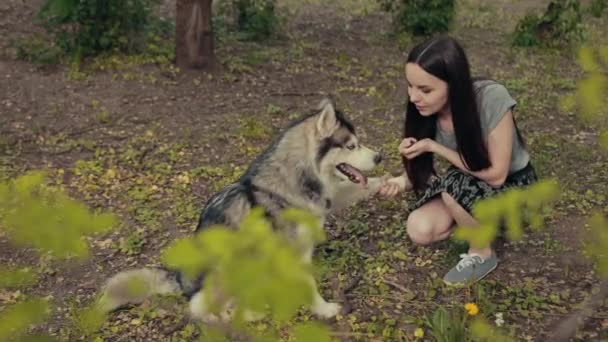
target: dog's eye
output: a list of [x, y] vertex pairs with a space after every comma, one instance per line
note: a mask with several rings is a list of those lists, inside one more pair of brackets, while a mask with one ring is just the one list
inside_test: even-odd
[[352, 145], [347, 145], [347, 149], [352, 150], [353, 150], [357, 147], [356, 146], [355, 144], [350, 144]]

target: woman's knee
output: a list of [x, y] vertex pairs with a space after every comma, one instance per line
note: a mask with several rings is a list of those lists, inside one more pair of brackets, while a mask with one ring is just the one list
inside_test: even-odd
[[408, 217], [406, 225], [406, 229], [409, 237], [413, 241], [418, 244], [423, 245], [429, 244], [433, 242], [434, 238], [434, 230], [433, 224], [430, 219], [418, 211], [413, 211]]

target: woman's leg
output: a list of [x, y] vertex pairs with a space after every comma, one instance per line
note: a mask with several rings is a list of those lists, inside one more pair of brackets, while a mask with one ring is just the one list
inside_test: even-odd
[[[468, 282], [480, 280], [497, 267], [497, 259], [490, 246], [483, 248], [469, 248], [469, 252], [465, 255], [461, 255], [461, 259], [458, 264], [451, 269], [443, 278], [444, 282], [448, 284], [463, 284]], [[479, 226], [478, 222], [450, 195], [444, 192], [441, 196], [442, 201], [450, 214], [459, 226], [474, 227]]]
[[[446, 207], [456, 222], [458, 226], [467, 227], [476, 227], [480, 225], [474, 218], [474, 217], [467, 212], [450, 194], [444, 192], [440, 195]], [[492, 250], [490, 246], [483, 248], [469, 248], [469, 254], [476, 254], [481, 256], [485, 259], [489, 258], [492, 254]]]
[[445, 239], [449, 236], [454, 220], [450, 212], [444, 203], [441, 197], [434, 198], [417, 209], [411, 212], [407, 220], [406, 226], [409, 237], [416, 243], [422, 245], [426, 245], [436, 241]]

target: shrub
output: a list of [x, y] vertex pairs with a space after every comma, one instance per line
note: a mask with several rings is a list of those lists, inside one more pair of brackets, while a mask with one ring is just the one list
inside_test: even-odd
[[544, 14], [540, 16], [533, 14], [526, 15], [517, 25], [513, 35], [513, 45], [517, 46], [526, 47], [542, 45], [554, 45], [563, 42], [580, 41], [583, 37], [582, 15], [579, 0], [558, 0], [550, 2]]
[[67, 52], [75, 53], [79, 56], [93, 55], [103, 51], [112, 50], [129, 53], [140, 52], [145, 48], [145, 32], [152, 24], [152, 10], [159, 0], [46, 0], [39, 12], [39, 16], [47, 26], [48, 30], [55, 34], [57, 38], [57, 45]]
[[276, 35], [279, 29], [280, 20], [276, 12], [276, 0], [234, 0], [221, 2], [217, 8], [217, 15], [214, 15], [214, 31], [221, 34], [227, 31], [231, 31], [236, 32], [239, 39], [256, 41], [268, 39]]
[[455, 15], [455, 0], [378, 0], [382, 8], [386, 11], [394, 14], [394, 22], [397, 32], [408, 32], [417, 35], [428, 35], [439, 32], [444, 32], [448, 31]]

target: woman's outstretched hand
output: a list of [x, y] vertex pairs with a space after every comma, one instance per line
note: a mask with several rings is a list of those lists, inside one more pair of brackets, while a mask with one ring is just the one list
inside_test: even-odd
[[393, 197], [406, 189], [406, 183], [405, 174], [400, 176], [391, 178], [387, 180], [382, 184], [377, 193], [385, 197]]

